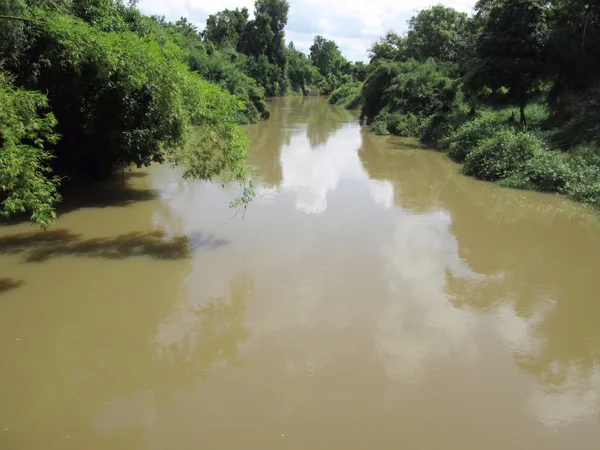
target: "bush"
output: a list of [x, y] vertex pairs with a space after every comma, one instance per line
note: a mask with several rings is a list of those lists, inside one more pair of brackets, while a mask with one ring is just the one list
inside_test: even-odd
[[396, 113], [391, 115], [392, 119], [388, 126], [389, 129], [392, 134], [400, 136], [415, 137], [420, 135], [420, 131], [422, 127], [423, 119], [413, 114], [402, 114]]
[[438, 63], [434, 60], [430, 59], [423, 63], [412, 60], [404, 62], [382, 62], [377, 64], [365, 82], [363, 93], [364, 102], [361, 115], [371, 122], [385, 109], [393, 113], [412, 114], [425, 118], [435, 114], [447, 113], [451, 111], [456, 99], [457, 87], [455, 81], [447, 75], [449, 69], [444, 65]]
[[419, 136], [423, 123], [423, 119], [413, 114], [402, 114], [398, 112], [392, 113], [384, 109], [375, 119], [372, 123], [371, 130], [372, 133], [382, 135], [392, 134], [400, 136], [412, 137]]
[[421, 141], [426, 144], [443, 151], [447, 149], [448, 143], [445, 138], [451, 134], [467, 121], [471, 119], [468, 114], [464, 109], [459, 108], [449, 114], [439, 114], [431, 116], [423, 122], [421, 133]]
[[588, 159], [578, 155], [571, 158], [569, 162], [569, 179], [566, 188], [566, 192], [573, 198], [586, 204], [591, 204], [596, 206], [600, 206], [600, 165], [596, 164]]
[[571, 175], [567, 156], [555, 151], [543, 151], [535, 154], [532, 159], [527, 162], [524, 172], [524, 178], [537, 190], [543, 192], [553, 192], [564, 193], [567, 186]]
[[328, 103], [348, 109], [356, 109], [362, 104], [362, 83], [349, 83], [341, 86], [332, 92], [328, 100]]
[[516, 132], [510, 129], [502, 129], [480, 142], [476, 149], [467, 155], [463, 171], [466, 175], [471, 175], [483, 180], [494, 181], [505, 179], [524, 170], [528, 161], [538, 153], [543, 151], [544, 145], [540, 139], [528, 132]]
[[337, 105], [345, 109], [354, 110], [359, 109], [362, 103], [362, 95], [361, 90], [341, 100]]
[[508, 188], [526, 190], [535, 190], [535, 186], [527, 179], [523, 173], [517, 173], [519, 174], [514, 174], [507, 178], [499, 181], [497, 185]]
[[448, 156], [455, 161], [460, 163], [464, 162], [466, 158], [477, 146], [482, 140], [498, 132], [501, 126], [493, 114], [483, 113], [478, 117], [463, 124], [441, 141], [443, 146], [447, 148]]
[[457, 92], [457, 83], [447, 75], [447, 68], [434, 60], [430, 59], [423, 63], [412, 61], [403, 64], [402, 70], [393, 80], [385, 94], [388, 99], [388, 109], [393, 112], [410, 113], [423, 117], [428, 117], [435, 114], [450, 112], [455, 104]]
[[571, 174], [567, 156], [555, 151], [542, 151], [535, 153], [533, 157], [527, 161], [522, 172], [516, 173], [505, 179], [500, 181], [500, 185], [513, 188], [534, 190], [544, 192], [565, 193], [566, 189], [570, 182]]
[[377, 135], [389, 135], [390, 133], [388, 129], [388, 124], [385, 119], [386, 118], [381, 116], [383, 115], [378, 115], [372, 123], [371, 125], [370, 132]]

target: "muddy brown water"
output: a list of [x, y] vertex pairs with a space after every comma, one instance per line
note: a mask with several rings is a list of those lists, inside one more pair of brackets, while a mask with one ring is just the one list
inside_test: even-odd
[[227, 204], [236, 193], [217, 184], [181, 180], [178, 172], [162, 166], [126, 173], [126, 188], [111, 182], [70, 196], [56, 225], [44, 234], [26, 223], [0, 226], [0, 448], [8, 450], [322, 449], [509, 450], [600, 449], [600, 222], [598, 215], [560, 197], [505, 189], [461, 176], [457, 165], [411, 140], [370, 136], [351, 113], [331, 108], [323, 98], [273, 99], [271, 120], [245, 128], [252, 142], [250, 158], [260, 176], [257, 197], [243, 216], [234, 217]]

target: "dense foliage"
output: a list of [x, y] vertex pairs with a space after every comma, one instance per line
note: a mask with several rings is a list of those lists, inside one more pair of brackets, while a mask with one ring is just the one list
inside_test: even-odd
[[[453, 159], [462, 163], [465, 174], [517, 188], [563, 193], [583, 202], [600, 206], [600, 4], [596, 1], [570, 0], [479, 0], [471, 17], [441, 5], [422, 10], [408, 22], [409, 30], [404, 36], [390, 30], [369, 49], [370, 63], [364, 71], [366, 77], [361, 85], [354, 80], [338, 88], [330, 98], [331, 103], [350, 108], [360, 104], [362, 115], [374, 133], [415, 136], [445, 152]], [[357, 99], [358, 85], [362, 90]]]
[[46, 227], [54, 220], [55, 216], [52, 206], [59, 198], [57, 191], [58, 178], [47, 175], [51, 172], [49, 161], [53, 155], [44, 150], [45, 145], [56, 143], [58, 136], [55, 132], [56, 120], [52, 113], [48, 112], [48, 102], [46, 97], [40, 93], [15, 88], [8, 77], [0, 71], [0, 123], [2, 127], [0, 131], [0, 193], [3, 200], [1, 214], [6, 216], [31, 210], [32, 220]]
[[[351, 80], [352, 65], [345, 60], [335, 45], [316, 51], [323, 41], [320, 36], [315, 39], [315, 50], [308, 56], [285, 43], [285, 29], [290, 5], [286, 0], [256, 0], [252, 20], [247, 9], [224, 10], [209, 16], [202, 32], [184, 17], [173, 23], [162, 17], [148, 17], [141, 14], [133, 0], [126, 4], [121, 0], [0, 0], [0, 98], [3, 108], [0, 114], [0, 212], [6, 216], [28, 211], [33, 222], [45, 227], [53, 221], [61, 181], [85, 178], [102, 178], [130, 164], [143, 165], [167, 162], [184, 166], [184, 175], [204, 179], [221, 176], [245, 186], [236, 204], [245, 203], [252, 198], [252, 187], [246, 167], [246, 138], [238, 124], [255, 122], [270, 117], [265, 96], [295, 94], [302, 95], [328, 93], [342, 82]], [[360, 66], [355, 73], [365, 78]]]
[[348, 62], [334, 41], [316, 35], [307, 55], [284, 39], [290, 6], [288, 0], [256, 0], [252, 16], [247, 9], [226, 9], [209, 16], [202, 32], [184, 17], [174, 22], [141, 14], [134, 1], [112, 0], [0, 0], [0, 193], [0, 212], [5, 216], [28, 212], [33, 222], [46, 227], [55, 219], [54, 205], [60, 198], [60, 182], [82, 178], [103, 177], [131, 164], [142, 165], [167, 162], [184, 166], [184, 175], [204, 179], [221, 176], [245, 186], [236, 204], [245, 203], [253, 196], [246, 166], [246, 137], [238, 125], [269, 118], [267, 96], [330, 94], [329, 102], [348, 109], [361, 109], [361, 116], [374, 133], [416, 136], [462, 163], [467, 174], [512, 187], [564, 193], [583, 202], [600, 205], [600, 23], [600, 3], [596, 0], [479, 0], [472, 17], [441, 5], [425, 9], [410, 19], [405, 35], [390, 31], [369, 48], [370, 64]]

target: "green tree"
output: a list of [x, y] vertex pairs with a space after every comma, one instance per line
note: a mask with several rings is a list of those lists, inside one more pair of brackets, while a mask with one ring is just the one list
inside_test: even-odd
[[[89, 2], [95, 8], [85, 8], [77, 13], [87, 17], [88, 23], [67, 13], [32, 7], [26, 9], [23, 32], [27, 43], [16, 58], [5, 58], [6, 47], [0, 45], [0, 57], [14, 76], [16, 85], [46, 93], [48, 105], [58, 120], [57, 126], [53, 116], [37, 114], [31, 105], [43, 106], [46, 100], [32, 94], [28, 97], [19, 90], [13, 95], [3, 81], [3, 103], [16, 105], [2, 119], [3, 210], [6, 214], [30, 209], [36, 222], [46, 226], [53, 218], [52, 204], [56, 199], [56, 181], [47, 170], [49, 159], [53, 156], [52, 166], [59, 174], [73, 177], [90, 176], [105, 176], [115, 169], [129, 164], [146, 165], [150, 163], [170, 161], [184, 166], [184, 175], [208, 179], [223, 173], [231, 180], [246, 184], [246, 137], [237, 124], [243, 113], [243, 103], [217, 86], [190, 72], [185, 64], [184, 52], [168, 34], [160, 31], [160, 21], [151, 21], [137, 14], [129, 14], [121, 3], [114, 1], [112, 11], [105, 2]], [[253, 193], [249, 184], [239, 200], [245, 203]], [[50, 131], [50, 124], [63, 136], [59, 143], [55, 138], [56, 133]], [[191, 146], [188, 138], [196, 136]]]
[[582, 142], [600, 142], [600, 91], [598, 87], [600, 83], [600, 44], [600, 2], [596, 0], [551, 0], [548, 12], [550, 35], [547, 51], [551, 79], [553, 83], [549, 98], [555, 122], [567, 125], [556, 137], [557, 144], [563, 147], [570, 147]]
[[255, 0], [255, 15], [264, 14], [270, 16], [270, 28], [273, 33], [273, 37], [268, 44], [266, 50], [266, 55], [270, 63], [276, 65], [279, 69], [279, 74], [277, 82], [277, 94], [284, 95], [287, 89], [287, 62], [285, 48], [285, 34], [284, 29], [287, 23], [289, 10], [290, 6], [288, 0]]
[[451, 112], [456, 97], [457, 83], [448, 76], [450, 68], [432, 58], [422, 63], [410, 60], [400, 65], [400, 70], [385, 93], [389, 98], [387, 105], [390, 111], [398, 111], [405, 114], [410, 113], [422, 117], [426, 117], [436, 114]]
[[290, 86], [293, 92], [300, 92], [305, 95], [317, 92], [317, 84], [321, 81], [322, 77], [318, 70], [313, 64], [311, 60], [302, 52], [296, 49], [293, 42], [290, 42], [287, 49], [288, 69], [288, 74], [290, 82]]
[[248, 22], [240, 38], [238, 46], [238, 50], [249, 56], [246, 67], [246, 72], [260, 84], [264, 89], [267, 95], [273, 96], [281, 93], [280, 84], [283, 69], [269, 59], [267, 52], [270, 45], [274, 38], [275, 34], [271, 28], [271, 18], [268, 14], [262, 13], [255, 13], [255, 18]]
[[361, 61], [357, 61], [352, 63], [350, 67], [350, 71], [352, 76], [354, 80], [360, 82], [364, 82], [369, 74], [370, 70], [370, 67]]
[[482, 94], [488, 91], [487, 99], [494, 103], [515, 103], [520, 109], [520, 123], [526, 123], [525, 110], [528, 101], [538, 90], [540, 82], [547, 73], [543, 57], [548, 39], [547, 14], [545, 3], [541, 0], [488, 0], [484, 3], [478, 3], [476, 10], [483, 19], [484, 24], [476, 43], [476, 57], [472, 71], [468, 74], [466, 82], [469, 89]]
[[342, 76], [350, 74], [350, 63], [344, 58], [335, 42], [327, 39], [322, 36], [316, 35], [310, 49], [310, 58], [321, 74], [325, 78], [326, 82], [323, 89], [328, 93], [340, 86], [342, 82]]
[[469, 30], [468, 25], [469, 20], [467, 15], [442, 5], [438, 5], [421, 11], [409, 20], [409, 29], [404, 43], [406, 50], [406, 56], [414, 58], [420, 61], [424, 61], [429, 58], [434, 58], [439, 61], [445, 61], [458, 62], [467, 47]]
[[244, 103], [244, 107], [239, 116], [238, 123], [254, 123], [261, 119], [270, 116], [265, 100], [264, 89], [251, 77], [247, 73], [247, 59], [245, 55], [237, 52], [231, 47], [226, 46], [218, 50], [214, 48], [212, 43], [203, 41], [196, 28], [183, 17], [174, 24], [165, 22], [161, 25], [167, 30], [175, 41], [184, 51], [184, 59], [190, 69], [198, 73], [211, 82], [218, 84], [230, 93], [235, 95]]
[[22, 20], [15, 20], [26, 16], [26, 4], [22, 1], [14, 1], [2, 0], [0, 3], [0, 54], [5, 61], [10, 64], [15, 66], [19, 64], [19, 56], [27, 45], [26, 31], [26, 22]]
[[[363, 90], [363, 97], [364, 101], [361, 115], [370, 123], [377, 119], [386, 123], [386, 128], [397, 127], [387, 131], [395, 133], [401, 130], [395, 124], [411, 120], [411, 128], [414, 133], [414, 128], [412, 123], [436, 114], [450, 113], [454, 105], [457, 89], [457, 82], [448, 76], [450, 68], [442, 63], [438, 63], [432, 58], [423, 63], [411, 59], [405, 62], [397, 62], [383, 61], [376, 66], [365, 82]], [[411, 118], [403, 117], [411, 115]]]
[[202, 34], [205, 39], [215, 44], [218, 48], [227, 47], [236, 48], [240, 37], [244, 31], [248, 21], [249, 15], [247, 8], [243, 8], [240, 10], [236, 8], [235, 10], [226, 9], [218, 13], [209, 15], [206, 22], [206, 26]]
[[273, 39], [275, 35], [271, 28], [271, 19], [269, 15], [260, 13], [255, 15], [255, 18], [247, 23], [245, 28], [242, 33], [238, 47], [238, 50], [257, 59], [261, 55], [265, 54], [269, 45]]
[[54, 205], [60, 198], [57, 189], [60, 180], [51, 174], [50, 161], [53, 155], [45, 149], [48, 145], [52, 146], [58, 141], [59, 135], [55, 132], [56, 120], [53, 114], [49, 112], [47, 97], [38, 92], [17, 89], [11, 84], [9, 76], [5, 72], [0, 71], [0, 146], [0, 199], [1, 205], [0, 214], [7, 217], [14, 214], [29, 212], [31, 221], [43, 227], [48, 227], [55, 218]]
[[402, 71], [401, 63], [395, 61], [381, 60], [374, 64], [371, 73], [365, 81], [363, 89], [363, 96], [364, 102], [361, 113], [361, 118], [365, 118], [369, 124], [374, 119], [385, 106], [388, 98], [384, 95], [392, 83], [392, 80]]
[[406, 49], [405, 40], [402, 36], [395, 32], [390, 30], [382, 37], [377, 41], [373, 42], [371, 46], [368, 50], [369, 57], [371, 62], [382, 59], [391, 60], [396, 60], [405, 59]]

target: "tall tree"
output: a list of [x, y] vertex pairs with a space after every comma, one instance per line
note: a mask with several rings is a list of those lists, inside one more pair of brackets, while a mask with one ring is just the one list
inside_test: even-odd
[[442, 5], [438, 5], [421, 11], [409, 20], [409, 30], [405, 40], [406, 56], [422, 61], [432, 57], [440, 61], [457, 62], [460, 56], [465, 50], [467, 42], [468, 26], [468, 16], [453, 9]]
[[343, 75], [350, 75], [350, 63], [344, 58], [335, 42], [327, 39], [322, 36], [318, 35], [314, 38], [313, 43], [310, 48], [310, 58], [321, 74], [327, 80], [327, 85], [322, 88], [327, 94], [341, 85]]
[[492, 102], [517, 104], [520, 109], [520, 122], [524, 124], [526, 119], [524, 110], [531, 96], [537, 92], [541, 80], [547, 74], [543, 58], [548, 38], [546, 3], [542, 0], [487, 0], [476, 5], [477, 14], [483, 19], [484, 24], [476, 44], [476, 62], [471, 72], [467, 77], [467, 85], [472, 90], [483, 92], [487, 89], [492, 91], [488, 97]]
[[206, 22], [206, 27], [203, 32], [203, 36], [218, 47], [230, 47], [236, 49], [239, 39], [245, 28], [249, 17], [249, 13], [246, 7], [240, 10], [236, 8], [235, 10], [226, 9], [215, 14], [209, 15]]
[[337, 59], [341, 57], [341, 54], [337, 45], [333, 40], [329, 40], [320, 35], [316, 35], [310, 49], [310, 58], [322, 74], [326, 74], [334, 68]]
[[255, 5], [255, 16], [262, 14], [266, 14], [271, 18], [270, 27], [273, 33], [273, 37], [267, 46], [266, 55], [270, 63], [275, 64], [281, 71], [278, 78], [278, 86], [279, 94], [285, 94], [287, 87], [287, 62], [285, 48], [285, 34], [284, 29], [287, 23], [289, 10], [290, 6], [288, 0], [256, 0]]
[[550, 24], [551, 30], [550, 43], [548, 47], [551, 59], [554, 64], [553, 70], [557, 75], [557, 91], [573, 90], [578, 91], [584, 91], [595, 85], [600, 77], [598, 69], [600, 61], [600, 0], [551, 0], [551, 7]]
[[260, 13], [255, 15], [253, 20], [248, 21], [241, 35], [238, 46], [238, 50], [245, 54], [258, 58], [260, 55], [265, 54], [269, 45], [274, 38], [274, 34], [270, 26], [271, 20], [270, 15]]
[[390, 30], [382, 37], [377, 41], [373, 42], [371, 46], [368, 50], [369, 57], [372, 63], [380, 59], [397, 60], [405, 58], [406, 50], [405, 39], [398, 33]]
[[288, 69], [288, 74], [292, 90], [296, 92], [300, 91], [305, 94], [310, 93], [315, 90], [315, 85], [318, 84], [322, 77], [318, 70], [313, 64], [311, 60], [302, 52], [296, 49], [293, 42], [290, 42], [287, 49]]

